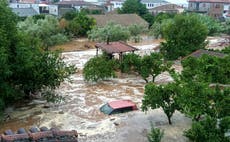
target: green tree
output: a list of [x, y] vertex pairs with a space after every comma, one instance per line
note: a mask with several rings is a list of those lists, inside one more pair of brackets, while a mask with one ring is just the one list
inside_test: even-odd
[[183, 57], [196, 50], [202, 48], [204, 48], [205, 44], [205, 40], [207, 36], [208, 32], [207, 27], [199, 21], [199, 19], [195, 16], [188, 14], [179, 14], [174, 17], [172, 22], [167, 26], [163, 32], [164, 37], [166, 41], [161, 44], [161, 51], [165, 56], [167, 58], [172, 60], [177, 59], [180, 57]]
[[230, 138], [229, 137], [225, 137], [225, 133], [229, 130], [230, 126], [230, 118], [228, 117], [227, 117], [223, 119], [218, 123], [218, 120], [210, 117], [207, 117], [206, 119], [199, 122], [195, 122], [192, 124], [192, 128], [186, 131], [185, 132], [185, 136], [187, 137], [191, 140], [195, 142], [229, 142], [230, 140]]
[[135, 42], [137, 43], [138, 42], [141, 40], [141, 36], [139, 36], [147, 31], [147, 29], [142, 25], [132, 24], [134, 25], [129, 26], [128, 28], [130, 32], [131, 37], [134, 41]]
[[17, 19], [16, 15], [12, 12], [8, 6], [6, 1], [4, 1], [6, 0], [0, 1], [0, 38], [0, 67], [0, 106], [1, 112], [5, 106], [6, 105], [10, 102], [14, 102], [16, 99], [14, 98], [20, 97], [20, 93], [16, 92], [13, 85], [13, 81], [11, 77], [14, 72], [13, 73], [12, 65], [13, 67], [15, 61], [14, 56], [15, 58], [16, 52], [15, 54], [16, 45], [19, 41], [16, 27]]
[[190, 57], [182, 61], [183, 70], [182, 72], [182, 76], [184, 80], [195, 80], [204, 82], [215, 83], [229, 84], [230, 82], [230, 60], [230, 56], [226, 56], [222, 58], [216, 57], [214, 56], [204, 55], [200, 58], [198, 58]]
[[103, 80], [109, 78], [115, 77], [115, 71], [114, 71], [116, 66], [116, 62], [113, 60], [108, 59], [105, 55], [101, 55], [103, 56], [97, 56], [93, 58], [92, 58], [84, 65], [83, 74], [84, 80], [89, 81], [96, 82], [100, 80]]
[[[1, 110], [6, 106], [20, 99], [25, 96], [28, 96], [30, 92], [35, 93], [33, 92], [44, 90], [48, 88], [53, 89], [59, 86], [61, 82], [67, 78], [76, 71], [74, 66], [65, 65], [59, 53], [49, 52], [42, 50], [41, 45], [37, 37], [31, 36], [25, 31], [17, 29], [17, 18], [13, 12], [9, 9], [5, 1], [0, 1], [0, 37], [1, 35], [0, 44], [0, 66], [1, 64], [0, 73], [0, 108]], [[33, 28], [29, 30], [38, 30]]]
[[148, 13], [148, 11], [145, 5], [140, 2], [140, 0], [126, 0], [123, 4], [121, 9], [118, 11], [120, 14], [124, 14], [129, 13], [129, 14], [134, 13], [138, 14], [140, 16], [144, 15]]
[[142, 57], [139, 56], [133, 53], [130, 54], [128, 54], [123, 57], [123, 61], [121, 65], [122, 69], [122, 71], [127, 72], [135, 71], [136, 72], [148, 83], [149, 82], [148, 78], [151, 77], [151, 81], [154, 82], [156, 76], [165, 71], [171, 71], [170, 68], [172, 63], [164, 61], [163, 57], [161, 54], [155, 53], [151, 53], [150, 55], [146, 55]]
[[21, 22], [18, 23], [19, 30], [22, 32], [26, 33], [31, 39], [31, 43], [35, 42], [33, 41], [35, 40], [39, 40], [39, 42], [41, 42], [44, 49], [48, 50], [51, 46], [64, 43], [64, 42], [68, 41], [67, 35], [66, 37], [60, 28], [58, 19], [53, 16], [47, 15], [46, 15], [44, 19], [40, 19], [36, 20], [32, 17], [28, 17], [25, 21]]
[[221, 33], [223, 31], [223, 27], [221, 23], [212, 17], [205, 15], [194, 14], [194, 16], [197, 16], [199, 20], [200, 21], [206, 26], [208, 30], [208, 34], [209, 36]]
[[178, 96], [178, 100], [181, 111], [192, 118], [194, 120], [199, 121], [201, 117], [202, 116], [210, 114], [211, 110], [210, 108], [211, 104], [211, 98], [213, 94], [213, 92], [210, 88], [208, 83], [206, 83], [195, 81], [190, 81], [181, 84], [183, 85], [180, 86], [184, 86], [181, 89], [183, 93], [182, 93]]
[[164, 61], [163, 56], [161, 54], [157, 53], [150, 53], [152, 54], [143, 56], [142, 61], [141, 59], [141, 64], [138, 66], [137, 67], [138, 72], [146, 82], [149, 82], [147, 78], [151, 76], [151, 81], [154, 82], [156, 76], [160, 74], [165, 71], [170, 71], [171, 63]]
[[138, 55], [133, 53], [129, 53], [131, 54], [125, 54], [123, 57], [123, 58], [120, 68], [121, 66], [121, 71], [127, 73], [131, 72], [132, 71], [137, 71], [137, 66], [138, 68], [141, 64], [141, 56]]
[[76, 12], [76, 14], [72, 16], [74, 16], [74, 17], [69, 23], [68, 27], [67, 28], [68, 31], [72, 34], [74, 35], [72, 36], [86, 36], [88, 31], [90, 31], [96, 24], [96, 23], [95, 19], [88, 17], [85, 13], [81, 12]]
[[127, 28], [120, 25], [115, 24], [111, 22], [110, 22], [104, 27], [100, 28], [96, 27], [92, 29], [92, 30], [88, 32], [88, 37], [90, 40], [97, 41], [109, 42], [116, 41], [120, 41], [118, 40], [124, 41], [128, 40], [130, 37], [130, 33], [128, 29]]
[[171, 119], [172, 116], [176, 109], [178, 109], [177, 96], [180, 95], [180, 91], [177, 83], [170, 83], [166, 85], [160, 85], [158, 86], [152, 83], [150, 83], [145, 86], [145, 93], [144, 97], [142, 101], [142, 107], [141, 105], [142, 111], [147, 111], [148, 109], [149, 108], [154, 109], [159, 108], [161, 107], [166, 115], [168, 119], [169, 124], [172, 124]]

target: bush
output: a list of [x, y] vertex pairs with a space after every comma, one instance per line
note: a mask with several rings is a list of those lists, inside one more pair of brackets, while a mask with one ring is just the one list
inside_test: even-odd
[[103, 56], [97, 56], [93, 58], [90, 59], [85, 65], [83, 71], [83, 75], [85, 80], [88, 81], [96, 82], [100, 80], [103, 80], [107, 78], [115, 77], [115, 70], [117, 66], [115, 64], [117, 63], [113, 60], [110, 60], [106, 57], [102, 55]]
[[[199, 122], [195, 122], [192, 124], [192, 128], [187, 131], [183, 132], [185, 133], [183, 134], [191, 140], [195, 142], [229, 142], [230, 140], [226, 137], [224, 135], [226, 131], [226, 129], [219, 127], [219, 125], [217, 121], [217, 119], [211, 118], [209, 117], [204, 120]], [[226, 124], [226, 121], [224, 121], [220, 123], [220, 126], [222, 126], [222, 124], [221, 123], [225, 122]]]
[[152, 122], [151, 125], [151, 130], [147, 135], [148, 141], [151, 142], [160, 142], [163, 137], [164, 133], [163, 131], [162, 131], [158, 128], [154, 128]]

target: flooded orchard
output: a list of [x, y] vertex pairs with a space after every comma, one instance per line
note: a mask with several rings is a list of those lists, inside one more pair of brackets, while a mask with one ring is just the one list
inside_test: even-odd
[[[67, 52], [62, 54], [66, 63], [75, 65], [78, 69], [75, 74], [71, 76], [71, 82], [63, 82], [56, 92], [65, 98], [60, 104], [48, 104], [42, 100], [35, 100], [18, 108], [7, 108], [6, 113], [10, 116], [1, 126], [1, 132], [7, 129], [11, 129], [15, 131], [20, 127], [29, 128], [34, 125], [38, 127], [45, 126], [49, 128], [53, 127], [57, 127], [64, 130], [77, 130], [79, 134], [79, 142], [94, 142], [147, 142], [146, 135], [150, 128], [150, 122], [152, 121], [155, 127], [158, 127], [165, 131], [163, 141], [167, 142], [172, 141], [182, 142], [186, 141], [186, 138], [182, 136], [184, 130], [189, 128], [191, 120], [178, 112], [175, 113], [172, 118], [173, 125], [168, 125], [167, 118], [161, 109], [151, 110], [146, 113], [141, 111], [141, 102], [144, 92], [145, 81], [140, 76], [133, 74], [129, 74], [117, 73], [117, 78], [105, 80], [95, 84], [93, 83], [88, 83], [83, 80], [82, 71], [84, 65], [88, 60], [96, 55], [96, 49], [89, 49], [85, 51]], [[137, 104], [139, 110], [122, 114], [110, 115], [112, 116], [105, 115], [99, 111], [100, 106], [109, 101], [118, 100], [120, 99], [129, 99]], [[140, 49], [137, 53], [141, 55], [148, 54], [156, 48], [159, 44], [147, 44], [149, 45], [135, 46]], [[172, 80], [166, 72], [156, 78], [156, 82], [167, 82]], [[174, 65], [179, 72], [182, 68], [177, 64]]]

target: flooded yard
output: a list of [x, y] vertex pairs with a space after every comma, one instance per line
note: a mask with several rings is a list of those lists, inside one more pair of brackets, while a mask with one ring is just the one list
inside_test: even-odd
[[[150, 121], [152, 121], [155, 127], [158, 127], [165, 131], [165, 135], [163, 141], [166, 142], [185, 142], [186, 138], [182, 136], [183, 134], [183, 130], [190, 128], [191, 120], [179, 112], [175, 113], [172, 119], [173, 125], [168, 125], [167, 118], [161, 109], [151, 110], [146, 113], [141, 111], [141, 103], [144, 93], [145, 82], [141, 77], [134, 74], [129, 74], [117, 73], [117, 78], [111, 79], [97, 83], [88, 83], [83, 80], [82, 71], [84, 65], [88, 60], [96, 55], [96, 49], [88, 49], [84, 51], [67, 52], [62, 54], [66, 63], [77, 65], [78, 70], [75, 74], [71, 76], [72, 82], [63, 82], [56, 92], [65, 98], [60, 104], [49, 104], [47, 108], [47, 103], [40, 100], [36, 100], [20, 108], [9, 108], [7, 111], [11, 118], [1, 125], [1, 131], [8, 129], [16, 130], [21, 127], [28, 128], [32, 126], [36, 126], [38, 127], [45, 126], [49, 128], [53, 127], [57, 127], [64, 130], [77, 130], [79, 133], [79, 142], [147, 142], [146, 135], [150, 128]], [[105, 115], [99, 111], [100, 106], [109, 101], [120, 99], [129, 99], [136, 103], [139, 110], [122, 114], [110, 115], [112, 116]], [[134, 46], [140, 49], [137, 53], [141, 55], [147, 54], [155, 48], [160, 44], [153, 43], [153, 44]], [[156, 78], [156, 82], [163, 82], [172, 81], [172, 80], [167, 73], [164, 73]], [[181, 68], [178, 64], [175, 66], [179, 72]]]

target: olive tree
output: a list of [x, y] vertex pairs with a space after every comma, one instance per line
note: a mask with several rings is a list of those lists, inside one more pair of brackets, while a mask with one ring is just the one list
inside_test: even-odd
[[120, 25], [109, 22], [107, 25], [101, 28], [97, 27], [93, 28], [92, 30], [88, 32], [88, 37], [90, 40], [104, 42], [120, 41], [127, 41], [130, 37], [130, 33], [128, 29], [129, 28], [124, 27]]

